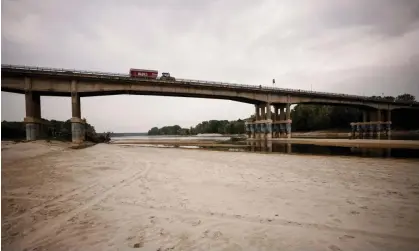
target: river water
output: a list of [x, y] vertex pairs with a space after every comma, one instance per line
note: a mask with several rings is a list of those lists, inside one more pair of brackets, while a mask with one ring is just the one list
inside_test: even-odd
[[[187, 146], [180, 146], [180, 148], [196, 148], [210, 150], [232, 151], [253, 152], [275, 153], [292, 154], [317, 155], [350, 156], [384, 158], [408, 158], [419, 159], [419, 150], [411, 149], [372, 148], [345, 147], [329, 146], [304, 145], [302, 144], [291, 144], [276, 142], [258, 141], [260, 142], [237, 142], [229, 143], [239, 146], [237, 147], [209, 147]], [[176, 140], [215, 141], [227, 141], [231, 137], [223, 136], [166, 136], [139, 136], [113, 137], [112, 140], [116, 142], [120, 140]], [[149, 147], [175, 147], [173, 146], [151, 145], [142, 145]]]

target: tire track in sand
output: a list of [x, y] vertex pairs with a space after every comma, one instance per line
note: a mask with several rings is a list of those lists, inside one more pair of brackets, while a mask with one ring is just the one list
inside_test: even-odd
[[[110, 177], [105, 179], [101, 179], [101, 177], [100, 177], [93, 181], [87, 186], [83, 186], [75, 188], [68, 192], [59, 195], [54, 197], [54, 198], [48, 200], [48, 199], [44, 200], [44, 203], [41, 203], [41, 204], [31, 208], [24, 213], [21, 214], [16, 216], [4, 219], [6, 221], [11, 221], [24, 217], [26, 217], [37, 212], [41, 210], [49, 205], [51, 205], [55, 204], [60, 201], [64, 201], [71, 200], [71, 198], [78, 195], [79, 194], [88, 192], [88, 191], [96, 186], [100, 185], [101, 183], [105, 183], [109, 182], [114, 179], [114, 176], [110, 175]], [[132, 169], [131, 167], [127, 167], [123, 169], [118, 171], [119, 172], [124, 173]], [[6, 194], [5, 194], [5, 196], [10, 196]]]
[[153, 214], [152, 215], [164, 217], [165, 214], [160, 215], [159, 212], [167, 212], [182, 217], [197, 217], [201, 219], [214, 220], [229, 223], [242, 222], [264, 226], [284, 226], [305, 228], [310, 229], [314, 229], [322, 231], [337, 232], [348, 234], [355, 234], [378, 238], [391, 239], [395, 241], [399, 241], [419, 244], [419, 237], [411, 236], [404, 236], [388, 233], [381, 233], [358, 229], [345, 228], [329, 226], [325, 224], [312, 223], [308, 222], [301, 222], [288, 220], [275, 217], [266, 218], [262, 217], [233, 215], [211, 212], [206, 212], [174, 208], [162, 208], [152, 207], [140, 203], [136, 204], [127, 203], [121, 204], [104, 203], [100, 206], [115, 208], [121, 208], [119, 209], [134, 207], [141, 208], [143, 213]]
[[142, 170], [138, 171], [133, 174], [131, 173], [123, 178], [118, 180], [110, 187], [103, 192], [96, 196], [95, 196], [81, 206], [74, 209], [63, 215], [57, 217], [49, 220], [53, 222], [43, 222], [45, 226], [40, 228], [36, 230], [27, 237], [23, 238], [19, 246], [22, 250], [31, 246], [38, 240], [43, 238], [47, 236], [55, 229], [56, 229], [69, 220], [83, 211], [96, 204], [103, 200], [116, 191], [121, 188], [129, 185], [142, 176], [146, 176], [151, 168], [148, 162], [144, 162], [146, 167]]

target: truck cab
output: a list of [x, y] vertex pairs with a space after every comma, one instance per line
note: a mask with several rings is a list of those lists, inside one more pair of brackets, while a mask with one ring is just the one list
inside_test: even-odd
[[175, 78], [170, 76], [170, 73], [166, 72], [163, 72], [161, 77], [159, 78], [162, 80], [175, 81]]

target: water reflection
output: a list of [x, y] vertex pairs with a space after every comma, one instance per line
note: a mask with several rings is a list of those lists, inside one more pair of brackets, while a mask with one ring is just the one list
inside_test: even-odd
[[362, 157], [395, 158], [419, 158], [419, 150], [411, 149], [402, 149], [380, 148], [367, 148], [349, 147], [327, 146], [307, 145], [301, 144], [281, 143], [279, 142], [265, 141], [248, 141], [246, 150], [252, 152], [265, 152], [303, 154], [325, 155], [358, 156]]

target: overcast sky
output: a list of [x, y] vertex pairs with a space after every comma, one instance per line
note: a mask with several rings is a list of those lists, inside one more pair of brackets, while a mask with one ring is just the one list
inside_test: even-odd
[[[170, 72], [174, 77], [194, 79], [223, 81], [257, 85], [272, 85], [272, 78], [276, 78], [276, 86], [291, 88], [368, 95], [396, 95], [407, 92], [419, 97], [419, 1], [415, 0], [280, 0], [181, 0], [177, 1], [149, 0], [41, 0], [3, 0], [1, 4], [2, 38], [2, 64], [16, 64], [128, 73], [129, 68], [147, 68]], [[82, 98], [82, 114], [98, 131], [131, 132], [148, 131], [151, 127], [177, 124], [188, 127], [209, 119], [235, 119], [247, 117], [255, 111], [253, 106], [232, 101], [188, 98], [119, 95], [89, 98]], [[42, 97], [42, 116], [47, 119], [65, 120], [71, 118], [71, 103], [69, 98]], [[25, 112], [23, 95], [2, 92], [2, 120], [23, 120]]]

